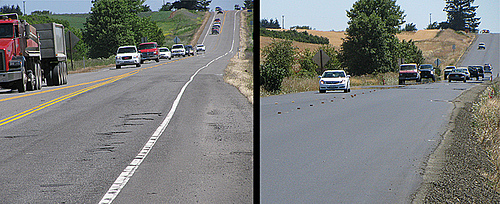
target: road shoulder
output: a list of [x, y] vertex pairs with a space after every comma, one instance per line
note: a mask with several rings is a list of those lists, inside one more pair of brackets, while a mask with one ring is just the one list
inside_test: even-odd
[[488, 158], [487, 152], [482, 148], [472, 130], [471, 109], [472, 104], [491, 82], [486, 84], [476, 86], [464, 92], [453, 101], [454, 105], [447, 128], [442, 137], [441, 143], [429, 157], [423, 177], [423, 183], [413, 198], [413, 203], [441, 203], [445, 202], [460, 203], [500, 203], [500, 194], [494, 191], [489, 182], [482, 174], [495, 171], [494, 165]]

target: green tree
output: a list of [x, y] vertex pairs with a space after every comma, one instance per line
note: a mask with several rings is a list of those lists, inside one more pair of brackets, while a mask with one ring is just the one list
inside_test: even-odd
[[411, 23], [407, 24], [406, 24], [404, 28], [401, 30], [406, 31], [416, 31], [418, 30], [415, 24]]
[[14, 5], [10, 6], [9, 5], [5, 5], [1, 7], [0, 8], [0, 13], [17, 13], [20, 17], [23, 14], [20, 9], [19, 5], [15, 6]]
[[290, 75], [292, 66], [294, 62], [295, 49], [292, 45], [292, 41], [286, 40], [273, 40], [269, 46], [263, 48], [263, 57], [265, 58], [263, 66], [260, 67], [260, 72], [261, 86], [268, 91], [272, 92], [281, 90], [282, 79]]
[[352, 9], [346, 13], [349, 19], [346, 38], [343, 43], [339, 55], [339, 59], [342, 65], [350, 74], [355, 75], [371, 74], [375, 72], [382, 73], [396, 70], [396, 55], [398, 51], [398, 45], [399, 41], [394, 35], [400, 31], [400, 27], [404, 22], [404, 13], [397, 4], [395, 0], [360, 0], [355, 2]]
[[169, 2], [168, 2], [163, 5], [162, 6], [159, 10], [160, 11], [171, 11], [173, 8], [173, 4]]
[[161, 44], [163, 43], [163, 35], [161, 31], [155, 23], [151, 22], [150, 18], [141, 18], [137, 16], [138, 12], [142, 11], [144, 0], [99, 0], [93, 2], [93, 6], [91, 9], [91, 13], [84, 25], [83, 40], [89, 46], [88, 56], [92, 58], [107, 58], [115, 53], [119, 46], [130, 45], [137, 45], [140, 41], [141, 37], [147, 37], [150, 42], [156, 41]]
[[244, 3], [244, 7], [247, 9], [253, 9], [253, 0], [245, 0]]
[[477, 27], [479, 26], [480, 22], [480, 18], [476, 18], [476, 9], [479, 7], [471, 5], [475, 0], [446, 0], [446, 5], [443, 11], [447, 12], [447, 22], [450, 29], [457, 30], [462, 30], [469, 29], [473, 31], [477, 31]]

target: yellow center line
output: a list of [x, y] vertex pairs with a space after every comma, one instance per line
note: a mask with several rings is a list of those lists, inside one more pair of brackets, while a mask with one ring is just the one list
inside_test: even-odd
[[184, 59], [180, 59], [164, 63], [156, 65], [151, 67], [138, 69], [133, 71], [131, 71], [121, 75], [110, 77], [93, 81], [54, 89], [28, 94], [13, 97], [0, 100], [0, 102], [34, 95], [65, 89], [90, 84], [99, 83], [76, 91], [54, 99], [22, 112], [6, 118], [0, 120], [0, 126], [4, 125], [22, 118], [41, 110], [45, 108], [58, 103], [65, 100], [81, 94], [102, 86], [115, 82], [119, 80], [136, 74], [143, 70], [156, 67], [167, 64], [186, 59], [187, 58], [182, 58]]

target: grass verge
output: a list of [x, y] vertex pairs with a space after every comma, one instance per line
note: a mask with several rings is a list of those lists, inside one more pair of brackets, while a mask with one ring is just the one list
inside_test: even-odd
[[478, 138], [480, 144], [485, 148], [489, 155], [490, 160], [495, 164], [496, 174], [490, 175], [483, 175], [491, 181], [491, 185], [496, 191], [500, 193], [500, 81], [496, 80], [493, 85], [487, 87], [485, 91], [479, 96], [478, 101], [473, 104], [472, 109], [472, 115], [474, 131]]
[[[293, 93], [311, 91], [318, 91], [319, 87], [319, 79], [316, 77], [310, 78], [292, 77], [283, 78], [282, 88], [279, 92], [273, 93], [269, 92], [262, 88], [260, 90], [260, 96], [264, 97], [272, 95], [276, 95]], [[398, 73], [393, 72], [387, 73], [374, 74], [359, 76], [353, 76], [350, 78], [352, 87], [359, 86], [364, 86], [387, 85], [398, 85]]]

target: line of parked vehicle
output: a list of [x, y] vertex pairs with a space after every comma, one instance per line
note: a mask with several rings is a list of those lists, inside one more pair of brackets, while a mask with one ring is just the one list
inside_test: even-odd
[[156, 42], [147, 42], [145, 43], [141, 43], [138, 49], [135, 45], [126, 46], [122, 46], [118, 48], [115, 60], [116, 64], [116, 68], [119, 69], [123, 66], [128, 65], [136, 65], [136, 67], [140, 67], [145, 61], [149, 60], [153, 60], [158, 62], [162, 59], [170, 59], [175, 56], [179, 57], [183, 57], [196, 54], [205, 53], [206, 49], [203, 44], [198, 44], [195, 49], [192, 45], [174, 44], [171, 50], [166, 47], [159, 47]]

